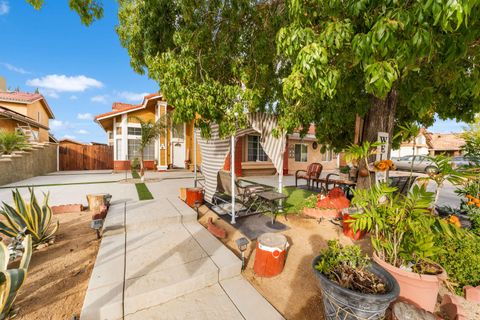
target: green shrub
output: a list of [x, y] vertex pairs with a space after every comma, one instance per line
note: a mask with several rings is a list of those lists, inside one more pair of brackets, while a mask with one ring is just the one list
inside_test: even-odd
[[59, 225], [58, 221], [52, 228], [52, 211], [48, 203], [48, 194], [44, 195], [44, 200], [42, 206], [40, 206], [35, 196], [33, 188], [29, 188], [30, 194], [30, 202], [26, 203], [20, 194], [18, 189], [12, 191], [14, 203], [14, 207], [11, 206], [4, 202], [0, 214], [6, 218], [6, 221], [0, 223], [0, 232], [11, 237], [15, 237], [19, 234], [23, 233], [31, 235], [34, 246], [39, 244], [48, 242], [54, 239], [56, 231], [58, 230]]
[[451, 238], [447, 237], [439, 240], [437, 245], [443, 249], [441, 254], [438, 255], [435, 260], [445, 269], [450, 279], [454, 284], [456, 293], [463, 296], [463, 287], [467, 285], [476, 286], [480, 285], [480, 237], [471, 234], [461, 239]]
[[0, 241], [0, 315], [0, 319], [7, 319], [17, 294], [25, 279], [27, 274], [27, 270], [31, 259], [32, 251], [32, 240], [30, 235], [27, 235], [24, 239], [22, 243], [24, 250], [18, 269], [7, 269], [10, 256], [7, 247]]
[[0, 154], [10, 154], [15, 151], [21, 150], [27, 147], [28, 145], [26, 138], [23, 134], [20, 133], [1, 130], [0, 133]]

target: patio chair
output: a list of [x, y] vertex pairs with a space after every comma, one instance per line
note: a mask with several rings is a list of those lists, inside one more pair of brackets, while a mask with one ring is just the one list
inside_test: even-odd
[[297, 170], [295, 174], [295, 185], [297, 188], [298, 184], [298, 180], [306, 180], [308, 188], [313, 187], [313, 182], [317, 179], [319, 178], [323, 168], [322, 164], [318, 163], [312, 163], [308, 165], [307, 170]]
[[389, 185], [397, 188], [397, 190], [395, 193], [403, 195], [407, 195], [409, 191], [418, 177], [419, 176], [411, 176], [413, 177], [407, 176], [398, 176], [396, 177], [390, 177], [389, 180]]
[[[235, 210], [237, 216], [244, 216], [257, 213], [255, 212], [256, 204], [258, 199], [257, 194], [266, 191], [273, 190], [273, 187], [268, 186], [235, 178], [235, 197], [236, 201]], [[213, 197], [213, 202], [218, 206], [223, 206], [224, 212], [230, 214], [231, 212], [231, 197], [232, 193], [231, 184], [231, 175], [229, 171], [219, 170], [217, 177], [217, 190]]]

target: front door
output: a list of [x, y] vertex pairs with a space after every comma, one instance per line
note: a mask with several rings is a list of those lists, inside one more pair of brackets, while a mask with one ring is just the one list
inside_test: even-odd
[[173, 126], [172, 131], [172, 163], [174, 167], [179, 168], [185, 168], [185, 162], [186, 158], [185, 157], [186, 150], [185, 145], [185, 126], [182, 122]]

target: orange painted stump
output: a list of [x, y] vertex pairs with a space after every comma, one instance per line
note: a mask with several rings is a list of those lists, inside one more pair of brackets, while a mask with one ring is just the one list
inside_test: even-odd
[[203, 205], [203, 189], [201, 188], [187, 188], [186, 193], [186, 202], [191, 208], [195, 207], [195, 202], [199, 201], [201, 205], [202, 203]]
[[281, 234], [269, 233], [263, 233], [257, 240], [257, 245], [254, 266], [254, 271], [256, 275], [263, 277], [272, 277], [282, 273], [284, 266], [286, 257], [286, 253], [288, 246], [288, 242], [285, 236]]

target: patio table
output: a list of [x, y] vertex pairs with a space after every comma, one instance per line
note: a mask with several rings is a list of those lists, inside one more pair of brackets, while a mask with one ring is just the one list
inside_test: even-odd
[[275, 229], [275, 222], [277, 214], [282, 211], [283, 207], [282, 205], [282, 201], [289, 197], [282, 193], [274, 191], [265, 191], [257, 193], [259, 203], [257, 211], [261, 212], [263, 209], [265, 213], [266, 212], [271, 212], [273, 216], [271, 222], [268, 226]]

